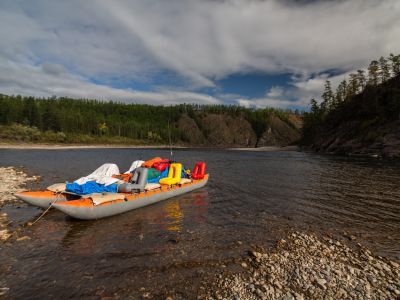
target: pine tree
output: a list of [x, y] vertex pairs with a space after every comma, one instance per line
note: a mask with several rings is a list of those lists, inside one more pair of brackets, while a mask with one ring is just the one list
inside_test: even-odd
[[379, 60], [380, 74], [381, 81], [382, 83], [390, 79], [390, 68], [386, 59], [382, 56], [381, 56]]
[[346, 97], [350, 97], [358, 93], [360, 87], [358, 79], [358, 74], [351, 73], [349, 76], [350, 76], [349, 83], [347, 87], [347, 90]]
[[37, 105], [33, 97], [28, 97], [24, 102], [22, 113], [25, 121], [26, 121], [26, 125], [39, 127], [40, 125], [40, 117]]
[[366, 80], [365, 71], [363, 70], [357, 70], [357, 79], [359, 84], [360, 90], [361, 88], [360, 92], [361, 91], [365, 88], [366, 84]]
[[391, 70], [393, 75], [396, 76], [400, 75], [400, 55], [396, 55], [396, 56], [391, 53], [389, 59], [391, 63]]
[[335, 98], [336, 106], [338, 106], [338, 105], [346, 100], [347, 92], [347, 81], [344, 79], [338, 86], [336, 92]]
[[324, 92], [322, 95], [323, 103], [322, 101], [321, 107], [329, 111], [329, 110], [333, 109], [334, 103], [334, 94], [332, 90], [330, 81], [326, 79]]
[[374, 60], [372, 60], [368, 68], [368, 84], [371, 85], [376, 85], [378, 84], [379, 74], [379, 65], [378, 61]]
[[311, 113], [316, 114], [320, 113], [319, 112], [319, 106], [317, 101], [313, 98], [312, 98], [310, 102], [311, 109]]

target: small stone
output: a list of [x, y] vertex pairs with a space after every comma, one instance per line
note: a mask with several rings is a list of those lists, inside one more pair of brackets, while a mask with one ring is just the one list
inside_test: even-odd
[[295, 293], [295, 299], [298, 300], [304, 300], [304, 296], [301, 294]]
[[2, 296], [6, 294], [9, 290], [9, 288], [7, 287], [4, 287], [0, 288], [0, 296]]
[[340, 270], [336, 269], [333, 271], [336, 275], [341, 276], [343, 275], [341, 274], [343, 274]]
[[254, 257], [259, 258], [263, 257], [262, 256], [262, 254], [258, 252], [254, 251], [251, 251], [251, 253]]
[[360, 284], [358, 284], [355, 288], [355, 290], [361, 293], [364, 291], [363, 286]]
[[295, 300], [295, 299], [291, 293], [289, 292], [282, 298], [280, 299], [285, 300]]
[[20, 237], [15, 240], [19, 242], [21, 241], [30, 240], [30, 237], [26, 236], [22, 236], [24, 237]]
[[8, 230], [0, 230], [0, 240], [6, 241], [6, 240], [10, 238], [11, 235]]
[[277, 288], [281, 290], [282, 289], [282, 285], [277, 281], [275, 281], [274, 284]]
[[340, 288], [336, 294], [336, 295], [338, 299], [342, 299], [346, 298], [347, 294], [347, 293], [344, 289]]
[[319, 287], [325, 290], [326, 288], [325, 283], [326, 285], [326, 280], [321, 278], [317, 278], [315, 281]]

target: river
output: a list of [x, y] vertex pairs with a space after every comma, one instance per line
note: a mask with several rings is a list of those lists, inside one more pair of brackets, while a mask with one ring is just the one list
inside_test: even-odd
[[[195, 161], [206, 161], [210, 179], [208, 185], [201, 190], [117, 216], [94, 221], [77, 221], [53, 209], [33, 226], [22, 228], [23, 235], [30, 237], [29, 241], [8, 243], [1, 246], [0, 265], [1, 280], [10, 288], [9, 297], [14, 298], [55, 298], [86, 297], [96, 299], [103, 297], [137, 298], [148, 292], [156, 298], [164, 299], [168, 295], [185, 299], [193, 298], [202, 279], [220, 268], [236, 269], [235, 261], [246, 253], [252, 245], [271, 246], [289, 230], [309, 230], [349, 236], [366, 245], [379, 255], [400, 259], [400, 161], [355, 157], [325, 156], [301, 152], [255, 152], [241, 151], [180, 149], [173, 151], [173, 159], [193, 168]], [[22, 167], [30, 174], [42, 176], [42, 180], [29, 187], [34, 189], [43, 188], [55, 182], [70, 181], [90, 173], [102, 163], [109, 162], [117, 163], [123, 173], [135, 159], [147, 159], [155, 156], [170, 157], [169, 151], [150, 149], [4, 150], [0, 151], [0, 165]], [[34, 219], [43, 211], [33, 207], [22, 205], [18, 207], [6, 206], [1, 209], [8, 213], [14, 228]]]

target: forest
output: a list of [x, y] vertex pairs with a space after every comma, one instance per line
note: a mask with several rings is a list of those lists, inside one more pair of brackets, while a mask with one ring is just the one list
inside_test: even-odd
[[[302, 137], [301, 142], [302, 145], [319, 147], [316, 144], [324, 144], [324, 140], [331, 138], [339, 133], [339, 127], [346, 125], [348, 129], [342, 129], [342, 136], [336, 140], [348, 140], [358, 135], [364, 135], [366, 139], [360, 138], [359, 142], [370, 140], [373, 135], [378, 135], [373, 130], [371, 126], [376, 126], [391, 122], [400, 118], [400, 91], [397, 86], [400, 76], [400, 55], [391, 54], [386, 58], [382, 56], [377, 60], [371, 61], [366, 71], [362, 70], [352, 73], [338, 85], [334, 92], [332, 88], [331, 82], [327, 80], [319, 102], [315, 99], [311, 99], [309, 112], [304, 113], [304, 120]], [[325, 144], [332, 144], [334, 141], [325, 141]]]
[[[178, 127], [178, 121], [184, 114], [196, 121], [203, 114], [222, 114], [237, 117], [244, 117], [250, 124], [258, 138], [266, 130], [270, 115], [277, 116], [292, 126], [287, 118], [288, 114], [294, 113], [289, 110], [282, 110], [270, 108], [260, 109], [251, 109], [238, 106], [214, 105], [202, 105], [184, 104], [172, 106], [158, 106], [142, 104], [127, 104], [108, 101], [103, 101], [84, 99], [74, 99], [62, 97], [40, 98], [6, 95], [0, 94], [0, 140], [5, 141], [76, 143], [113, 143], [136, 144], [153, 144], [184, 143], [188, 133]], [[197, 122], [200, 128], [201, 123]]]

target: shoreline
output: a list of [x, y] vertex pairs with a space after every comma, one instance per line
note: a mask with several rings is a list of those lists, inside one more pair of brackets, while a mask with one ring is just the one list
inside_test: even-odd
[[[57, 150], [80, 149], [149, 149], [156, 149], [169, 150], [171, 147], [167, 145], [132, 145], [110, 144], [50, 144], [40, 143], [36, 144], [32, 143], [0, 143], [0, 149], [6, 149], [23, 150], [27, 149], [48, 150]], [[298, 151], [300, 147], [296, 146], [286, 146], [282, 147], [276, 146], [268, 146], [255, 148], [253, 147], [218, 147], [186, 146], [174, 145], [171, 149], [195, 149], [214, 150], [245, 151], [262, 152], [285, 151]]]
[[[2, 183], [0, 187], [0, 210], [6, 205], [11, 205], [15, 206], [23, 203], [13, 195], [17, 192], [24, 191], [28, 183], [40, 180], [40, 176], [30, 176], [19, 168], [10, 166], [8, 167], [0, 167], [0, 182]], [[10, 238], [11, 238], [15, 231], [11, 231], [9, 226], [12, 222], [12, 220], [9, 220], [8, 216], [6, 212], [0, 212], [0, 243], [5, 242]]]
[[204, 280], [200, 289], [199, 299], [269, 299], [292, 300], [317, 299], [400, 299], [400, 266], [398, 262], [374, 254], [370, 250], [358, 243], [354, 245], [346, 240], [331, 237], [325, 233], [302, 232], [294, 231], [278, 241], [272, 249], [264, 249], [253, 245], [246, 256], [237, 263], [241, 271], [234, 273], [229, 273], [223, 270], [210, 280]]

